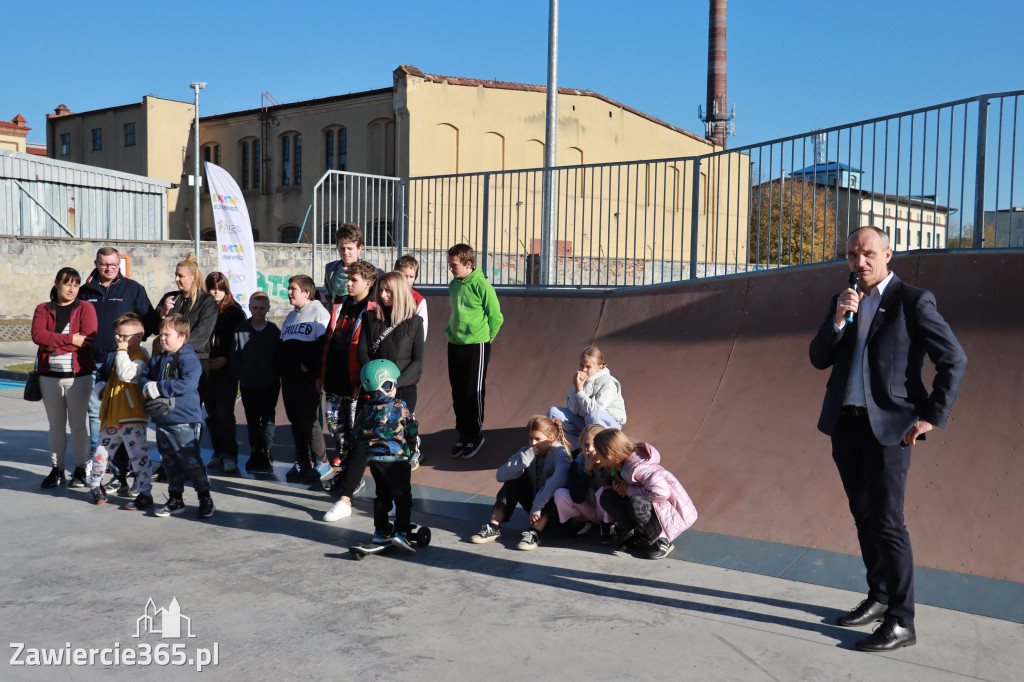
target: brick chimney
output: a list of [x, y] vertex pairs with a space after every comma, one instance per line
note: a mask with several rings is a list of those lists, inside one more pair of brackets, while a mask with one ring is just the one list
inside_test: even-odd
[[727, 146], [728, 122], [731, 118], [728, 112], [726, 54], [726, 0], [709, 0], [709, 28], [706, 111], [703, 119], [706, 125], [706, 137], [715, 144], [724, 148]]
[[55, 114], [48, 114], [47, 117], [49, 119], [61, 117], [73, 114], [71, 111], [65, 104], [61, 104], [54, 110]]

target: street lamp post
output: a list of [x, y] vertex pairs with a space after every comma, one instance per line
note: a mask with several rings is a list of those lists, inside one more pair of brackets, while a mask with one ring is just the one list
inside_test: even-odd
[[189, 85], [194, 91], [194, 154], [195, 158], [193, 182], [194, 204], [194, 212], [193, 216], [195, 248], [195, 257], [198, 262], [200, 258], [200, 197], [201, 187], [200, 164], [199, 106], [199, 90], [205, 88], [207, 82], [194, 82]]
[[541, 284], [548, 286], [555, 284], [555, 253], [557, 229], [556, 218], [556, 192], [554, 168], [557, 162], [557, 104], [558, 0], [549, 0], [548, 56], [546, 113], [545, 153], [542, 189], [542, 237], [541, 260]]

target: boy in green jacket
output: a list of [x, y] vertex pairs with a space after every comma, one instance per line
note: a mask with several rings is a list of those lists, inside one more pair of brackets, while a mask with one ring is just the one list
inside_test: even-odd
[[485, 278], [483, 272], [475, 268], [475, 252], [469, 245], [460, 243], [448, 249], [448, 266], [454, 278], [449, 285], [451, 316], [444, 333], [448, 341], [448, 365], [458, 438], [451, 451], [451, 457], [469, 459], [477, 454], [485, 441], [481, 433], [484, 415], [485, 383], [491, 345], [504, 321], [494, 288]]

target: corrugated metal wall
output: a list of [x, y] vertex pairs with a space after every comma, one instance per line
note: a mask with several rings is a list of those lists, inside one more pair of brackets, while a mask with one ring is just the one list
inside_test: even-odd
[[72, 237], [84, 239], [123, 240], [162, 240], [167, 238], [167, 191], [172, 185], [160, 180], [30, 155], [0, 151], [0, 234], [27, 237]]

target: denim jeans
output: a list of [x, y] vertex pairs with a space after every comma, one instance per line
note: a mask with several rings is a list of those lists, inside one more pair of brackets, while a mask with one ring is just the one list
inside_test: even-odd
[[155, 424], [157, 444], [168, 479], [168, 492], [172, 497], [176, 494], [179, 499], [183, 492], [186, 476], [192, 483], [197, 493], [206, 494], [210, 489], [210, 484], [205, 467], [200, 457], [199, 439], [200, 435], [200, 423], [192, 424]]
[[564, 433], [573, 448], [578, 447], [578, 439], [584, 427], [591, 424], [599, 424], [609, 429], [613, 428], [620, 429], [622, 425], [607, 412], [603, 410], [593, 410], [584, 417], [575, 414], [567, 407], [552, 406], [547, 412], [547, 416], [562, 423]]

